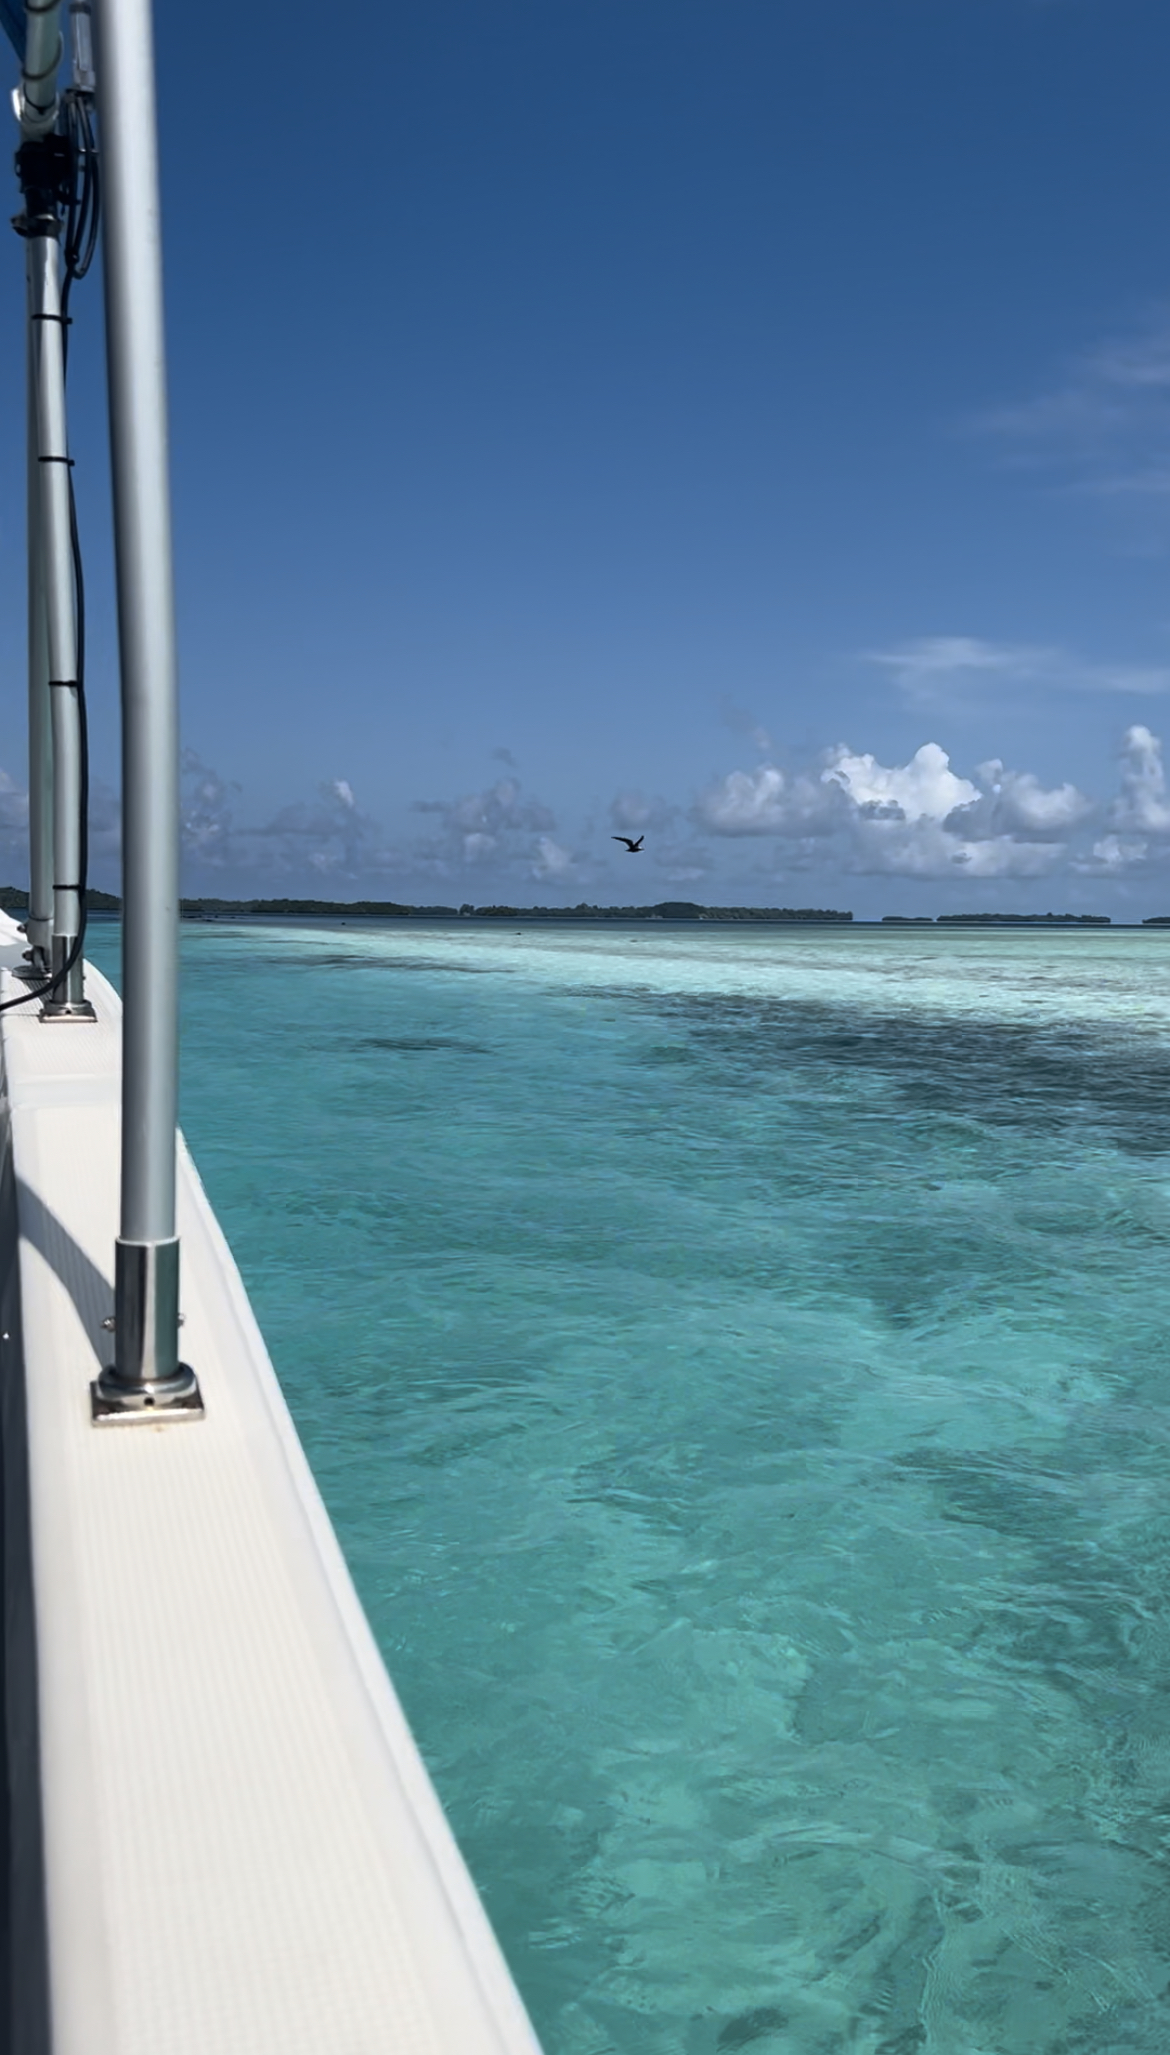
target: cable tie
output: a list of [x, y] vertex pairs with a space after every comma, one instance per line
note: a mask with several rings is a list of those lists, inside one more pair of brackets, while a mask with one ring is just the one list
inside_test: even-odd
[[65, 465], [72, 468], [75, 461], [71, 457], [59, 455], [38, 455], [38, 462], [43, 464], [56, 463]]

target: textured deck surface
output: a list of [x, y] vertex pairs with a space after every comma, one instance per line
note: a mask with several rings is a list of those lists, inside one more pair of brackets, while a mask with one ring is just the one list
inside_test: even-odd
[[119, 1002], [96, 974], [88, 987], [101, 1015], [98, 1026], [40, 1024], [34, 1008], [0, 1017], [17, 1186], [30, 1457], [31, 1531], [39, 1674], [50, 1985], [56, 2055], [433, 2055], [535, 2050], [536, 2044], [372, 1642], [229, 1254], [188, 1158], [179, 1162], [184, 1356], [197, 1367], [207, 1409], [204, 1421], [95, 1429], [89, 1419], [89, 1383], [109, 1349], [99, 1323], [111, 1310], [118, 1179]]

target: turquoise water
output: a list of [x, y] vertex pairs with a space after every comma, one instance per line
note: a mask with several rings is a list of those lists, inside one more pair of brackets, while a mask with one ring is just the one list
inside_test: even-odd
[[[1108, 2055], [1170, 2046], [1170, 1408], [1170, 939], [1168, 935], [425, 929], [187, 929], [183, 1124], [251, 1291], [299, 1427], [384, 1653], [549, 2055]], [[117, 937], [99, 929], [92, 954], [108, 964]]]

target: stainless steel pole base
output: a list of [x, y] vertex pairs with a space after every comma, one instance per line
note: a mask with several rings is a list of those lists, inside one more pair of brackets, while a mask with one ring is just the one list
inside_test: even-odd
[[47, 962], [38, 959], [40, 952], [33, 950], [25, 953], [29, 959], [15, 968], [12, 973], [14, 977], [26, 983], [38, 985], [43, 984], [50, 974]]
[[134, 1243], [119, 1239], [116, 1246], [114, 1338], [116, 1359], [91, 1385], [91, 1412], [95, 1424], [203, 1417], [203, 1402], [195, 1372], [178, 1358], [179, 1300], [179, 1243], [177, 1239], [156, 1243]]
[[[64, 980], [42, 1005], [39, 1016], [40, 1021], [56, 1021], [69, 1020], [96, 1021], [96, 1014], [92, 1005], [84, 996], [84, 967], [80, 955]], [[63, 968], [75, 938], [55, 935], [53, 941], [53, 972], [55, 976]]]

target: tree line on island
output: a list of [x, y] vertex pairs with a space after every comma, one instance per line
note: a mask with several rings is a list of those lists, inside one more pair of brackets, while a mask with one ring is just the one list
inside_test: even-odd
[[667, 902], [638, 906], [605, 906], [583, 903], [573, 907], [541, 906], [522, 907], [508, 904], [412, 905], [371, 901], [335, 902], [308, 900], [266, 900], [230, 901], [206, 898], [179, 902], [185, 918], [215, 918], [234, 915], [427, 919], [520, 919], [549, 921], [646, 920], [800, 921], [830, 923], [852, 922], [852, 912], [816, 908], [710, 907], [691, 902]]
[[[833, 909], [744, 906], [707, 906], [685, 901], [668, 901], [642, 906], [601, 906], [582, 902], [573, 907], [492, 905], [413, 905], [371, 900], [340, 901], [302, 898], [233, 899], [204, 897], [180, 899], [180, 915], [189, 921], [238, 917], [287, 918], [456, 920], [461, 918], [551, 921], [668, 921], [852, 924], [853, 912]], [[884, 915], [877, 924], [896, 926], [954, 925], [1103, 927], [1113, 924], [1110, 915], [1057, 913], [954, 912], [936, 915]], [[0, 885], [0, 909], [14, 915], [28, 911], [27, 888]], [[86, 895], [89, 912], [120, 914], [122, 902], [119, 896], [90, 887]], [[1170, 915], [1145, 917], [1141, 926], [1170, 927]]]

